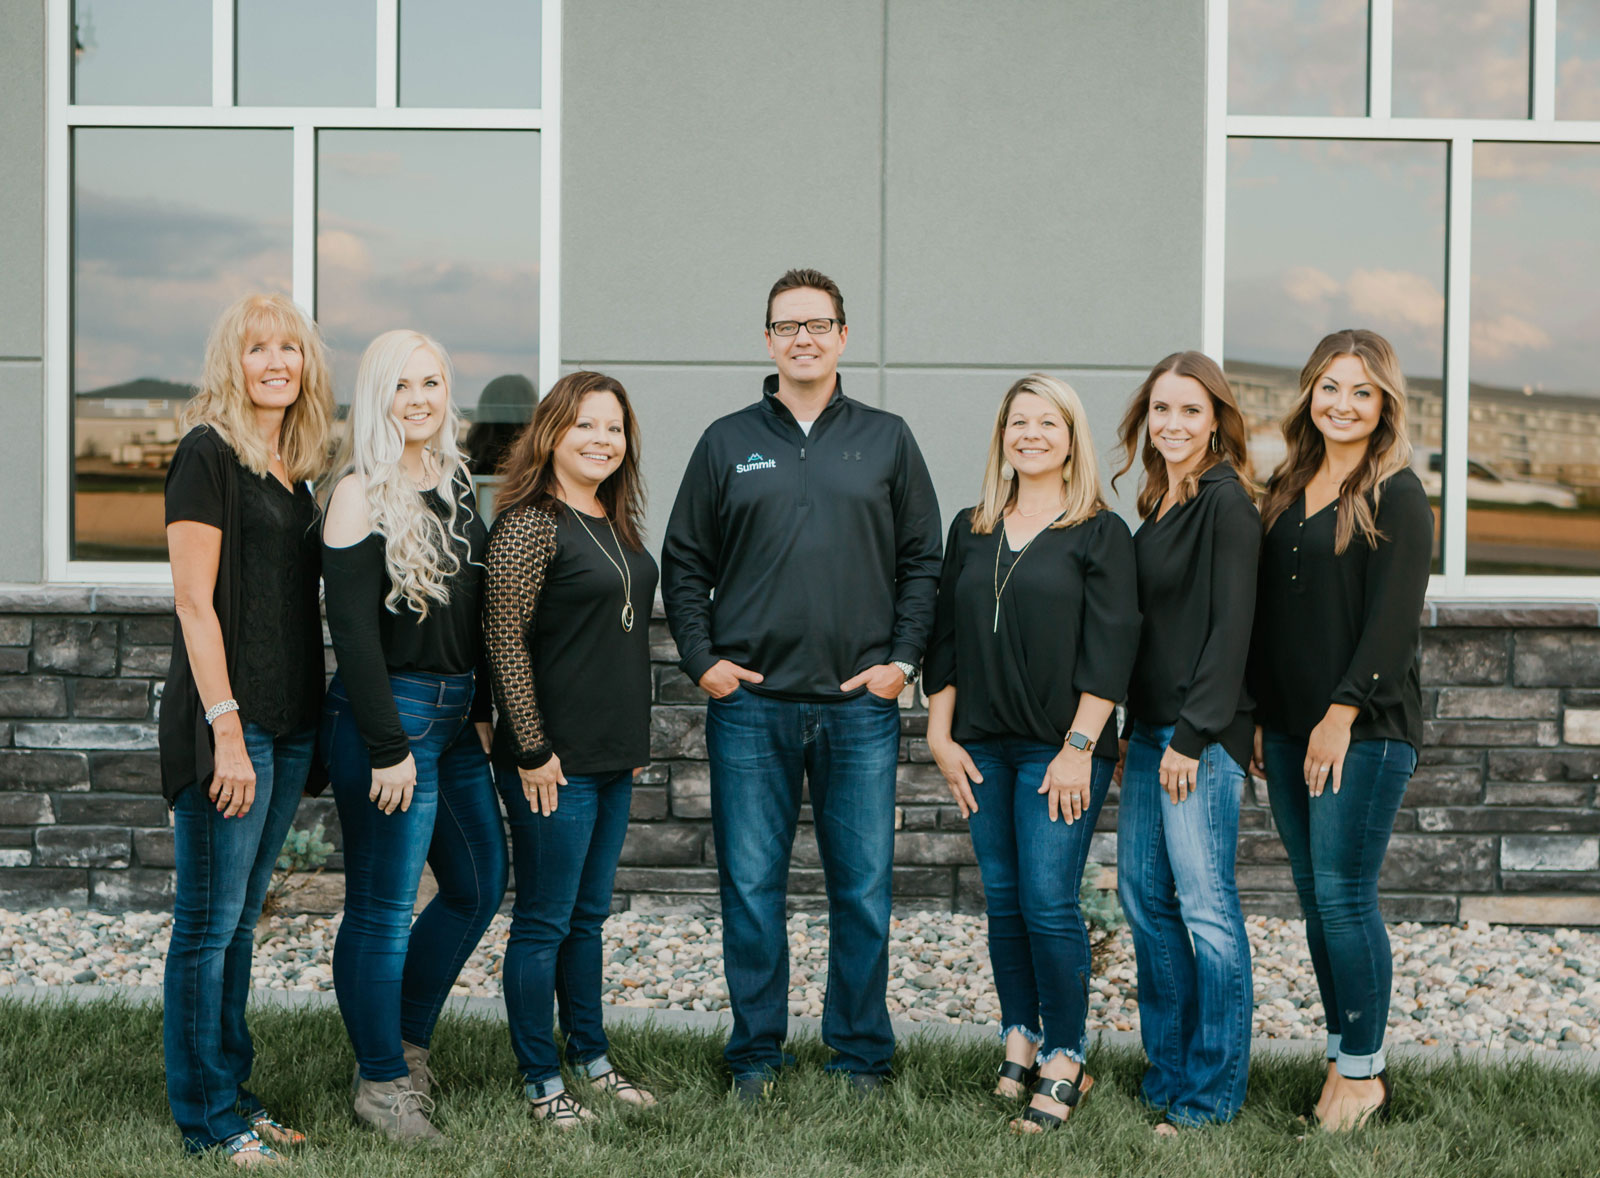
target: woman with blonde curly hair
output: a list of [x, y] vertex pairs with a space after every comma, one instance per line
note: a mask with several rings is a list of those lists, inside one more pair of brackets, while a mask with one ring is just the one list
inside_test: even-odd
[[254, 1057], [244, 1012], [250, 986], [254, 930], [274, 866], [311, 768], [323, 684], [316, 504], [308, 484], [325, 470], [332, 401], [327, 360], [316, 327], [286, 296], [258, 294], [239, 299], [221, 314], [208, 337], [201, 388], [185, 409], [183, 435], [167, 474], [164, 511], [178, 620], [158, 728], [163, 792], [173, 810], [176, 880], [173, 930], [165, 968], [163, 1033], [168, 1097], [188, 1151], [223, 1149], [236, 1165], [268, 1164], [281, 1160], [269, 1146], [300, 1143], [304, 1137], [278, 1124], [245, 1087]]
[[[353, 1107], [359, 1120], [398, 1141], [421, 1141], [439, 1137], [431, 1122], [433, 1077], [428, 1062], [433, 1027], [456, 977], [501, 902], [507, 870], [503, 828], [488, 759], [490, 697], [483, 669], [480, 604], [487, 536], [457, 442], [460, 418], [451, 398], [450, 362], [440, 344], [414, 331], [390, 331], [374, 339], [362, 359], [323, 533], [327, 618], [339, 669], [329, 687], [321, 737], [344, 837], [346, 900], [332, 961], [336, 994], [357, 1061]], [[438, 894], [412, 923], [413, 908], [425, 861], [438, 883]]]

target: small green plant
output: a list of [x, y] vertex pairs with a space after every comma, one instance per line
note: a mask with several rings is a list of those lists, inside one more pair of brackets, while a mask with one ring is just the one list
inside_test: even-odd
[[1126, 922], [1115, 888], [1101, 888], [1098, 883], [1102, 870], [1099, 864], [1091, 862], [1086, 865], [1080, 888], [1080, 908], [1089, 933], [1092, 969], [1098, 974], [1108, 963], [1117, 931]]
[[312, 828], [291, 828], [278, 857], [272, 881], [263, 903], [262, 916], [270, 916], [281, 910], [288, 897], [321, 872], [335, 847], [327, 840], [323, 823], [318, 821]]

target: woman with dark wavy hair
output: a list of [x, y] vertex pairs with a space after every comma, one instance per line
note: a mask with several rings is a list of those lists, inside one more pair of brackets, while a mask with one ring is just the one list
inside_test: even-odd
[[1372, 331], [1345, 329], [1320, 341], [1300, 375], [1300, 396], [1281, 425], [1288, 452], [1269, 483], [1262, 511], [1265, 530], [1249, 676], [1257, 707], [1255, 768], [1266, 777], [1274, 818], [1290, 860], [1327, 1022], [1329, 1067], [1315, 1115], [1326, 1129], [1350, 1129], [1390, 1106], [1384, 1047], [1393, 965], [1376, 886], [1393, 825], [1421, 745], [1420, 620], [1431, 560], [1433, 517], [1425, 490], [1410, 465], [1405, 381], [1391, 345]]
[[558, 1003], [568, 1062], [586, 1075], [591, 1086], [631, 1105], [654, 1105], [653, 1096], [614, 1070], [602, 1021], [602, 933], [629, 816], [633, 775], [649, 761], [650, 698], [649, 620], [658, 578], [657, 564], [643, 546], [638, 424], [621, 383], [598, 372], [575, 372], [560, 379], [539, 404], [505, 460], [498, 515], [489, 544], [485, 630], [500, 719], [495, 761], [496, 780], [512, 830], [516, 896], [503, 976], [511, 1039], [533, 1118], [565, 1130], [595, 1116], [565, 1085], [551, 1024], [552, 1003]]
[[1229, 1121], [1240, 1111], [1246, 1092], [1253, 992], [1249, 951], [1234, 875], [1240, 799], [1253, 731], [1244, 675], [1250, 639], [1261, 524], [1243, 470], [1248, 469], [1243, 418], [1223, 372], [1212, 359], [1193, 351], [1173, 354], [1156, 365], [1131, 402], [1120, 429], [1126, 459], [1118, 477], [1141, 458], [1144, 470], [1136, 506], [1143, 523], [1134, 537], [1142, 631], [1127, 698], [1127, 750], [1118, 810], [1118, 887], [1135, 945], [1142, 1041], [1151, 1064], [1143, 1081], [1143, 1098], [1165, 1114], [1155, 1131], [1168, 1136], [1182, 1127]]

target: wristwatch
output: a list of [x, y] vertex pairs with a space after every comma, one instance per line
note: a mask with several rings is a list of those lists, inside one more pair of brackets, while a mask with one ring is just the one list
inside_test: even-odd
[[1081, 732], [1073, 730], [1068, 732], [1065, 741], [1066, 745], [1075, 749], [1092, 753], [1097, 742]]
[[900, 669], [904, 677], [906, 684], [912, 684], [916, 682], [919, 672], [917, 667], [913, 664], [907, 662], [895, 660], [892, 665]]

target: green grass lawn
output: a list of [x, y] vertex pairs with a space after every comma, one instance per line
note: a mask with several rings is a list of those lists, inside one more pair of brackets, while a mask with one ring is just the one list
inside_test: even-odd
[[[1023, 1139], [1006, 1132], [1009, 1110], [986, 1095], [998, 1057], [996, 1045], [919, 1041], [897, 1059], [897, 1081], [884, 1098], [862, 1106], [821, 1069], [826, 1055], [814, 1038], [798, 1041], [799, 1066], [780, 1080], [774, 1097], [753, 1114], [730, 1103], [717, 1036], [630, 1026], [615, 1031], [612, 1056], [663, 1099], [657, 1110], [625, 1113], [613, 1104], [589, 1127], [567, 1135], [528, 1121], [503, 1023], [480, 1018], [447, 1017], [436, 1034], [434, 1064], [441, 1083], [436, 1121], [452, 1140], [438, 1150], [413, 1150], [388, 1144], [354, 1125], [347, 1105], [352, 1056], [335, 1010], [264, 1010], [252, 1020], [258, 1052], [254, 1088], [282, 1120], [306, 1131], [315, 1143], [298, 1152], [293, 1174], [362, 1176], [531, 1176], [828, 1175], [923, 1175], [952, 1178], [998, 1175], [1353, 1176], [1366, 1174], [1527, 1178], [1600, 1174], [1600, 1075], [1521, 1063], [1500, 1067], [1458, 1063], [1396, 1066], [1395, 1121], [1343, 1137], [1315, 1135], [1299, 1143], [1296, 1116], [1314, 1100], [1322, 1069], [1314, 1058], [1269, 1058], [1252, 1067], [1249, 1106], [1236, 1124], [1160, 1142], [1148, 1130], [1153, 1118], [1135, 1099], [1142, 1064], [1134, 1052], [1105, 1050], [1090, 1055], [1094, 1094], [1061, 1132]], [[0, 999], [0, 1175], [56, 1176], [181, 1175], [223, 1171], [221, 1162], [184, 1160], [164, 1099], [159, 1008], [110, 1002], [76, 1006], [34, 1005]]]

